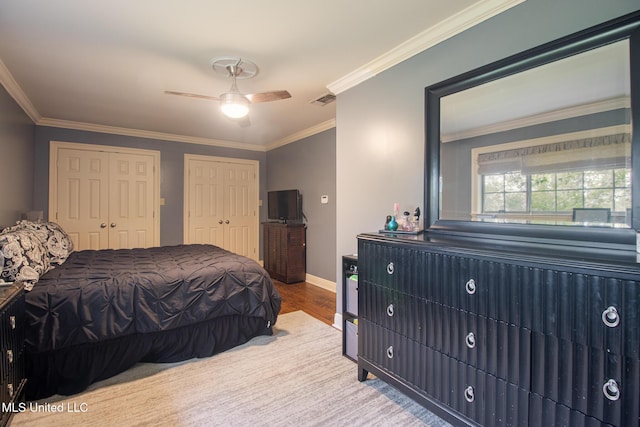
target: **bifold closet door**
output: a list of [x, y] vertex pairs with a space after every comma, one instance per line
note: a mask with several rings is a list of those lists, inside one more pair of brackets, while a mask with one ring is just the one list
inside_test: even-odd
[[257, 169], [257, 162], [196, 155], [185, 155], [185, 230], [184, 243], [213, 244], [235, 253], [258, 260], [258, 211], [257, 194], [258, 190]]
[[156, 159], [153, 154], [145, 154], [143, 150], [136, 152], [110, 152], [89, 147], [88, 149], [74, 148], [82, 144], [65, 144], [60, 147], [54, 146], [52, 150], [55, 170], [50, 174], [52, 180], [49, 218], [53, 221], [58, 222], [73, 240], [75, 250], [96, 249], [117, 249], [155, 246], [159, 244], [156, 198], [157, 194]]

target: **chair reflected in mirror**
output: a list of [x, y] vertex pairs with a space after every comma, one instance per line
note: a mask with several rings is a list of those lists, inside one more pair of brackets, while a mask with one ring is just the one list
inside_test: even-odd
[[611, 209], [607, 208], [573, 208], [573, 215], [572, 220], [575, 222], [586, 222], [591, 223], [595, 222], [600, 223], [609, 223], [611, 219]]

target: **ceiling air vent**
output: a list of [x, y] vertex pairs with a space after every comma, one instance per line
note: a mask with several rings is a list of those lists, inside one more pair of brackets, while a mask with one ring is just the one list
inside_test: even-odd
[[320, 106], [324, 106], [334, 101], [335, 101], [336, 97], [333, 93], [329, 92], [328, 92], [309, 102], [312, 104], [318, 105]]

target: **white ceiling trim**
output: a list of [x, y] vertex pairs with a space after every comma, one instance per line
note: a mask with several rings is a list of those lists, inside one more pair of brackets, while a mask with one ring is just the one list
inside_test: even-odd
[[314, 126], [313, 126], [302, 131], [298, 132], [276, 141], [268, 145], [266, 149], [267, 151], [289, 144], [307, 137], [309, 137], [324, 131], [335, 127], [336, 123], [335, 119], [331, 119]]
[[36, 124], [41, 118], [41, 116], [33, 105], [7, 68], [2, 60], [0, 58], [0, 83], [9, 94], [30, 118]]
[[300, 139], [314, 135], [328, 129], [335, 127], [335, 118], [311, 127], [274, 142], [269, 146], [195, 137], [111, 126], [48, 118], [42, 117], [33, 105], [0, 58], [0, 82], [10, 95], [36, 125], [103, 133], [107, 133], [128, 136], [204, 145], [264, 152], [296, 141]]
[[466, 30], [527, 0], [482, 0], [433, 26], [343, 77], [327, 85], [328, 89], [336, 95], [349, 89], [405, 60]]
[[492, 125], [484, 126], [464, 131], [442, 135], [441, 140], [443, 143], [455, 141], [479, 136], [492, 134], [555, 121], [571, 118], [584, 116], [617, 109], [630, 108], [631, 104], [630, 97], [626, 96], [562, 109], [543, 113], [523, 118], [511, 120]]
[[54, 119], [44, 118], [35, 123], [40, 126], [46, 126], [78, 130], [112, 134], [144, 138], [170, 141], [230, 148], [262, 152], [267, 151], [265, 147], [261, 145], [235, 142], [223, 140], [210, 139], [158, 132], [141, 130], [86, 123]]

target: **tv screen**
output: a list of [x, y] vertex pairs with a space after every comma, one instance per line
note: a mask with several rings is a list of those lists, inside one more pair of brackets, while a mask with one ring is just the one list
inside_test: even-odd
[[301, 197], [298, 190], [282, 190], [278, 191], [272, 191], [268, 192], [268, 220], [276, 220], [284, 222], [298, 222], [302, 220]]

